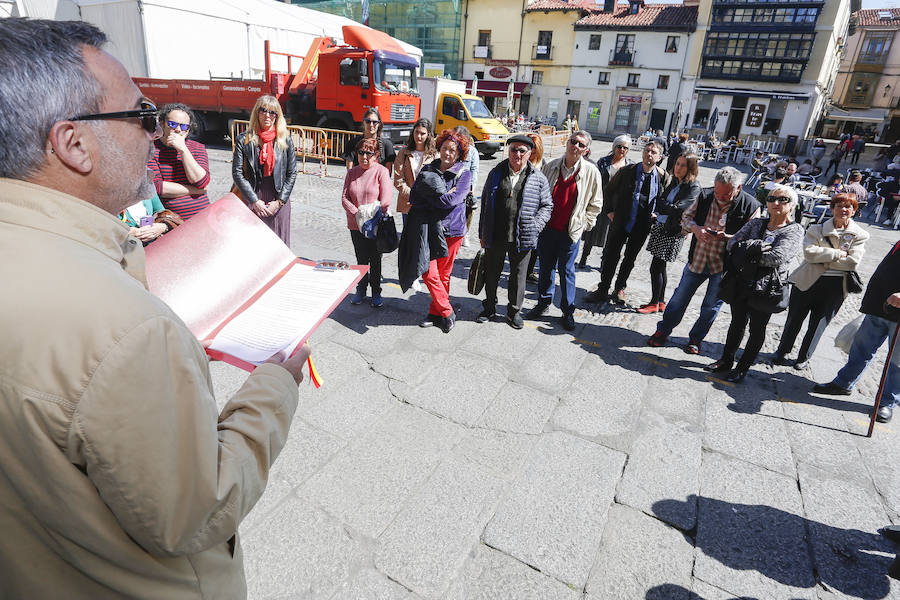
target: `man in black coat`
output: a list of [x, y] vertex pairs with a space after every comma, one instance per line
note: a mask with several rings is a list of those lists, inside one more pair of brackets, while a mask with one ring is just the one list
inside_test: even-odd
[[[611, 223], [601, 263], [601, 279], [597, 289], [585, 296], [585, 301], [593, 303], [610, 301], [624, 305], [627, 281], [639, 252], [643, 247], [653, 222], [657, 204], [670, 181], [670, 175], [657, 165], [663, 154], [662, 144], [654, 139], [644, 146], [641, 162], [622, 167], [611, 180], [604, 196], [603, 213], [607, 215]], [[609, 290], [618, 265], [619, 269], [614, 295], [610, 296]]]
[[[869, 280], [860, 309], [866, 316], [855, 336], [845, 365], [831, 382], [814, 386], [813, 392], [831, 395], [850, 395], [877, 351], [886, 340], [890, 340], [900, 319], [900, 242], [897, 242], [885, 257]], [[880, 422], [887, 422], [891, 420], [894, 405], [900, 402], [900, 352], [895, 350], [888, 371], [881, 403], [876, 418]]]

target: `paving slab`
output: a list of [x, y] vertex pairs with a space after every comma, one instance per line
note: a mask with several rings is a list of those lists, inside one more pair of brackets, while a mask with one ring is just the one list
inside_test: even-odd
[[409, 403], [458, 423], [466, 425], [472, 425], [477, 422], [486, 408], [507, 381], [507, 372], [503, 366], [479, 356], [463, 353], [458, 353], [447, 357], [422, 383], [411, 389], [405, 399]]
[[539, 439], [537, 436], [511, 433], [483, 428], [475, 428], [470, 430], [454, 449], [453, 453], [462, 458], [499, 478], [509, 481], [513, 480], [520, 472]]
[[539, 390], [512, 382], [508, 382], [501, 389], [482, 415], [478, 422], [478, 426], [491, 429], [513, 433], [532, 434], [538, 434], [543, 431], [558, 401], [557, 397]]
[[442, 600], [578, 600], [583, 597], [580, 592], [503, 553], [480, 543], [470, 555], [460, 574], [452, 583]]
[[[669, 584], [680, 585], [686, 593], [690, 585], [694, 548], [681, 532], [646, 514], [620, 504], [613, 504], [610, 508], [601, 548], [586, 588], [587, 598], [593, 600], [629, 600], [645, 597], [653, 587]], [[669, 598], [687, 600], [688, 594], [675, 593]]]
[[627, 450], [631, 442], [631, 433], [640, 413], [646, 380], [641, 374], [621, 367], [607, 365], [597, 356], [589, 355], [568, 388], [561, 392], [560, 401], [551, 418], [551, 427], [599, 441], [621, 450]]
[[845, 480], [830, 472], [809, 465], [799, 464], [799, 482], [807, 515], [809, 532], [816, 570], [820, 584], [826, 589], [857, 598], [885, 598], [893, 592], [900, 594], [900, 583], [886, 575], [898, 546], [879, 535], [878, 529], [890, 523], [874, 487]]
[[585, 352], [577, 343], [565, 344], [560, 344], [552, 334], [543, 338], [512, 374], [511, 379], [519, 383], [547, 391], [552, 394], [558, 394], [570, 384], [578, 371], [581, 364], [585, 359]]
[[712, 391], [706, 406], [704, 448], [724, 453], [789, 476], [795, 476], [795, 467], [785, 421], [779, 416], [771, 416], [767, 414], [747, 414], [736, 412], [726, 403], [731, 400], [723, 400], [725, 393], [720, 393], [717, 398]]
[[281, 504], [280, 509], [242, 541], [249, 599], [255, 600], [274, 598], [329, 598], [349, 573], [349, 567], [360, 547], [340, 523], [321, 510], [294, 498]]
[[323, 508], [346, 524], [373, 538], [377, 537], [390, 523], [417, 489], [430, 475], [445, 455], [458, 441], [465, 432], [459, 426], [411, 406], [398, 405], [393, 408], [361, 438], [343, 449], [321, 470], [297, 489], [300, 497]]
[[552, 433], [542, 436], [533, 452], [529, 463], [514, 483], [484, 531], [483, 539], [486, 544], [510, 555], [543, 572], [579, 589], [583, 589], [598, 548], [608, 509], [625, 460], [624, 454], [564, 433]]
[[780, 598], [816, 598], [815, 585], [802, 503], [795, 479], [716, 452], [704, 452], [701, 468], [701, 495], [699, 499], [694, 575], [715, 586], [751, 597]]
[[533, 322], [527, 320], [526, 325], [531, 325], [519, 330], [514, 329], [504, 322], [505, 314], [502, 309], [495, 322], [476, 324], [478, 328], [475, 334], [466, 341], [465, 348], [468, 352], [476, 353], [489, 359], [501, 362], [510, 365], [518, 365], [527, 359], [539, 342], [543, 341], [546, 335], [537, 329]]
[[479, 538], [503, 485], [503, 481], [472, 467], [468, 462], [460, 460], [453, 460], [443, 463], [378, 539], [375, 563], [379, 570], [406, 587], [425, 597], [438, 597], [443, 593]]
[[654, 506], [660, 501], [670, 498], [695, 497], [699, 491], [699, 477], [702, 449], [702, 436], [700, 432], [668, 423], [652, 415], [647, 417], [631, 449], [626, 467], [616, 495], [617, 502], [640, 510], [686, 531], [694, 528], [696, 524], [697, 508], [695, 502], [666, 505], [665, 509], [658, 507], [654, 512]]
[[332, 596], [330, 600], [413, 600], [418, 597], [399, 584], [389, 579], [373, 568], [366, 568], [359, 571]]

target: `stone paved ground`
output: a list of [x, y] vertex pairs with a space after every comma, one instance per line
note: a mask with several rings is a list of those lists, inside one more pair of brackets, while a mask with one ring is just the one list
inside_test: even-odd
[[[900, 522], [900, 467], [895, 459], [900, 433], [898, 422], [877, 426], [873, 439], [863, 437], [879, 373], [873, 368], [854, 396], [836, 399], [810, 394], [811, 381], [828, 381], [843, 361], [829, 341], [839, 328], [832, 325], [809, 371], [757, 364], [742, 386], [711, 380], [700, 367], [717, 358], [730, 317], [725, 307], [699, 357], [682, 353], [687, 324], [677, 328], [670, 346], [654, 350], [644, 344], [658, 318], [625, 310], [603, 313], [578, 310], [576, 331], [566, 334], [552, 317], [517, 332], [503, 323], [474, 324], [481, 302], [466, 293], [464, 279], [475, 248], [461, 251], [450, 287], [460, 320], [450, 335], [416, 326], [428, 309], [427, 293], [402, 295], [396, 283], [396, 254], [385, 259], [387, 305], [381, 310], [342, 304], [311, 338], [324, 383], [319, 391], [304, 383], [289, 440], [273, 468], [266, 493], [241, 528], [251, 599], [635, 599], [818, 598], [900, 598], [900, 585], [885, 576], [896, 547], [878, 536], [879, 526]], [[304, 257], [353, 259], [339, 198], [343, 168], [331, 166], [329, 179], [300, 174], [292, 198], [294, 251]], [[873, 237], [861, 270], [866, 279], [898, 234], [870, 226]], [[629, 302], [640, 305], [649, 295], [648, 254], [643, 252], [629, 284]], [[243, 382], [244, 373], [216, 362], [213, 367], [218, 399], [222, 402]], [[230, 153], [212, 149], [213, 198], [230, 187]], [[579, 298], [597, 283], [600, 251], [593, 252], [588, 270], [578, 272]], [[774, 317], [764, 352], [774, 350], [784, 318]], [[837, 318], [841, 325], [855, 316], [860, 297], [852, 296]], [[669, 294], [676, 284], [684, 261], [669, 266]], [[701, 180], [710, 185], [715, 167], [704, 165]], [[609, 143], [594, 142], [594, 158], [609, 150]], [[695, 302], [684, 321], [689, 324], [698, 312]]]

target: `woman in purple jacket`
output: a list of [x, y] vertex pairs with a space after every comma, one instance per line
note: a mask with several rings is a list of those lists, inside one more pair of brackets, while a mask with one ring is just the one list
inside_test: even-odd
[[464, 160], [469, 146], [468, 139], [451, 130], [444, 130], [435, 142], [440, 156], [421, 170], [411, 191], [410, 202], [412, 209], [425, 209], [443, 212], [441, 224], [448, 250], [447, 256], [430, 261], [428, 271], [421, 277], [432, 297], [428, 315], [421, 327], [437, 325], [447, 334], [453, 327], [456, 319], [449, 297], [450, 278], [454, 261], [466, 232], [465, 207], [464, 200], [470, 189], [471, 173], [464, 168]]

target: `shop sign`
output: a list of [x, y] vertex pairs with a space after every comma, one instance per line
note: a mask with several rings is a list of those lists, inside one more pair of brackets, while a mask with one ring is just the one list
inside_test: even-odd
[[489, 70], [489, 75], [496, 79], [506, 79], [512, 76], [512, 71], [508, 68], [504, 66], [497, 66], [499, 67], [494, 67]]
[[517, 60], [497, 59], [487, 59], [486, 64], [490, 66], [498, 66], [515, 67], [519, 64]]
[[642, 103], [642, 96], [638, 95], [619, 95], [619, 103], [625, 103], [638, 104]]
[[758, 127], [762, 125], [764, 115], [767, 106], [763, 104], [750, 104], [747, 111], [746, 126], [750, 128]]

